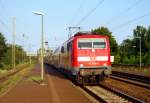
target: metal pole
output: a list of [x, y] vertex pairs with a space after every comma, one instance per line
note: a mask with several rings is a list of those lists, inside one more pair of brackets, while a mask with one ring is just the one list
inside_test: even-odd
[[141, 61], [142, 63], [141, 58], [141, 37], [139, 37], [140, 43], [140, 70], [141, 68]]
[[14, 61], [13, 63], [14, 57], [14, 52], [13, 39], [13, 34], [12, 37], [12, 68], [14, 68]]
[[78, 27], [80, 33], [81, 28], [82, 27]]
[[31, 54], [30, 52], [29, 58], [30, 66], [31, 64]]
[[12, 61], [13, 69], [15, 69], [15, 16], [13, 19], [13, 38], [12, 51]]
[[43, 41], [44, 37], [43, 24], [43, 18], [44, 14], [41, 12], [34, 12], [36, 15], [40, 15], [41, 17], [41, 30], [42, 28], [41, 33], [41, 49], [40, 53], [41, 61], [40, 59], [41, 63], [41, 79], [43, 82], [44, 78], [44, 65], [43, 60], [44, 54], [43, 56], [44, 43], [43, 45], [44, 41], [43, 43], [44, 39]]
[[31, 49], [30, 51], [31, 46], [29, 42], [29, 63], [31, 66]]
[[68, 27], [69, 29], [69, 34], [68, 38], [70, 38], [72, 36], [71, 31], [73, 29], [78, 29], [79, 33], [81, 29], [81, 27]]
[[23, 44], [22, 51], [22, 63], [24, 63], [24, 36], [26, 35], [22, 34], [23, 39], [23, 43], [22, 46]]
[[43, 58], [44, 54], [43, 56], [44, 43], [43, 45], [44, 41], [43, 39], [44, 39], [43, 25], [43, 15], [41, 15], [41, 20], [42, 18], [41, 23], [42, 28], [41, 35], [41, 79], [43, 82], [44, 78], [44, 67]]

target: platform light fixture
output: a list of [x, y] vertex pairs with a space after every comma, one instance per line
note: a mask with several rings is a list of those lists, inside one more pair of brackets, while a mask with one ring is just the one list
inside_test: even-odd
[[41, 17], [41, 52], [40, 50], [41, 58], [41, 79], [43, 82], [44, 78], [44, 62], [43, 60], [44, 56], [43, 54], [44, 50], [43, 52], [44, 46], [43, 42], [44, 40], [43, 41], [44, 37], [43, 24], [43, 19], [44, 15], [43, 12], [34, 12], [35, 15], [40, 15]]

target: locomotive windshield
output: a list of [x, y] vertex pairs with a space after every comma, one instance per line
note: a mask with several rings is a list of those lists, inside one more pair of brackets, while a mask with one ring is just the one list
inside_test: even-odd
[[103, 49], [106, 48], [106, 39], [104, 38], [80, 38], [78, 41], [78, 48], [82, 49], [86, 49], [97, 48]]

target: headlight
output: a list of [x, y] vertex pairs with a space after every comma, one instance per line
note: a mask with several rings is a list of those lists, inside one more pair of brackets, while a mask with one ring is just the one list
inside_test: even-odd
[[107, 66], [107, 63], [104, 63], [103, 66]]
[[85, 65], [81, 64], [80, 63], [80, 67], [83, 67]]

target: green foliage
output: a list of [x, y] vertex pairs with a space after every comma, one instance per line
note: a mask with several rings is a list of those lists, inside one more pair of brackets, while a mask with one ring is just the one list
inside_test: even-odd
[[145, 39], [145, 43], [148, 50], [150, 51], [150, 28], [149, 26], [147, 31], [144, 39]]
[[92, 30], [92, 32], [102, 35], [105, 35], [110, 37], [110, 45], [111, 51], [111, 55], [117, 55], [118, 51], [118, 45], [115, 39], [112, 35], [112, 31], [111, 33], [108, 28], [101, 26], [103, 27], [100, 27], [96, 29]]
[[148, 52], [148, 54], [147, 52], [145, 56], [144, 54], [143, 61], [144, 62], [146, 66], [150, 66], [150, 52]]
[[130, 64], [129, 58], [126, 56], [125, 55], [123, 62], [126, 64]]
[[123, 41], [120, 46], [119, 49], [120, 47], [120, 53], [121, 57], [120, 55], [121, 59], [120, 57], [120, 63], [131, 64], [139, 64], [140, 62], [140, 37], [141, 39], [141, 52], [142, 64], [145, 65], [149, 65], [150, 67], [150, 27], [146, 28], [142, 26], [137, 26], [133, 31], [133, 38], [131, 39], [127, 39], [123, 40]]
[[7, 52], [6, 50], [5, 55], [2, 59], [2, 63], [6, 65], [10, 65], [12, 61], [11, 62], [12, 58], [12, 50], [10, 46], [8, 44], [7, 46]]
[[[12, 60], [12, 45], [11, 44], [7, 44], [7, 50], [4, 57], [3, 56], [1, 64], [3, 64], [2, 67], [2, 68], [6, 69], [4, 68], [10, 69], [11, 69], [12, 64], [11, 66]], [[23, 59], [23, 55], [25, 59], [26, 55], [25, 51], [23, 51], [22, 47], [18, 45], [15, 45], [15, 59], [16, 57], [15, 61], [16, 65], [24, 62]]]
[[145, 65], [149, 65], [150, 67], [150, 26], [147, 28], [146, 28], [142, 26], [137, 26], [133, 31], [133, 37], [132, 39], [130, 38], [123, 40], [123, 42], [118, 46], [116, 41], [114, 37], [112, 36], [112, 32], [110, 32], [108, 28], [104, 27], [100, 27], [96, 29], [92, 30], [92, 32], [102, 35], [106, 35], [110, 37], [110, 43], [111, 51], [111, 55], [114, 55], [115, 57], [115, 63], [128, 64], [139, 64], [140, 62], [140, 37], [141, 39], [141, 52], [142, 64]]
[[136, 58], [134, 55], [131, 55], [129, 59], [129, 64], [135, 64]]
[[[6, 44], [5, 38], [2, 34], [1, 32], [0, 34], [0, 69], [11, 69], [12, 67], [12, 45], [10, 44]], [[21, 46], [17, 45], [15, 45], [15, 59], [16, 57], [15, 61], [16, 65], [21, 63], [25, 62], [26, 54], [26, 53]]]
[[[7, 49], [6, 45], [5, 41], [6, 43], [4, 36], [3, 37], [2, 33], [0, 33], [0, 63], [1, 61], [1, 60], [4, 56]], [[1, 63], [0, 65], [1, 67]]]
[[[134, 28], [133, 34], [133, 38], [134, 36], [133, 41], [135, 41], [135, 44], [138, 50], [140, 49], [139, 42], [140, 44], [140, 39], [137, 37], [141, 37], [141, 41], [142, 53], [145, 54], [147, 52], [148, 48], [146, 46], [145, 41], [146, 37], [145, 39], [147, 33], [147, 29], [142, 26], [137, 26], [135, 30]], [[148, 39], [148, 38], [147, 37], [147, 39]]]
[[147, 29], [142, 26], [137, 26], [136, 29], [133, 30], [133, 37], [135, 38], [141, 36], [139, 37], [144, 37], [146, 33], [147, 30], [145, 30]]
[[119, 53], [116, 53], [115, 57], [114, 60], [115, 58], [115, 63], [118, 64], [120, 63], [120, 59], [121, 57]]

